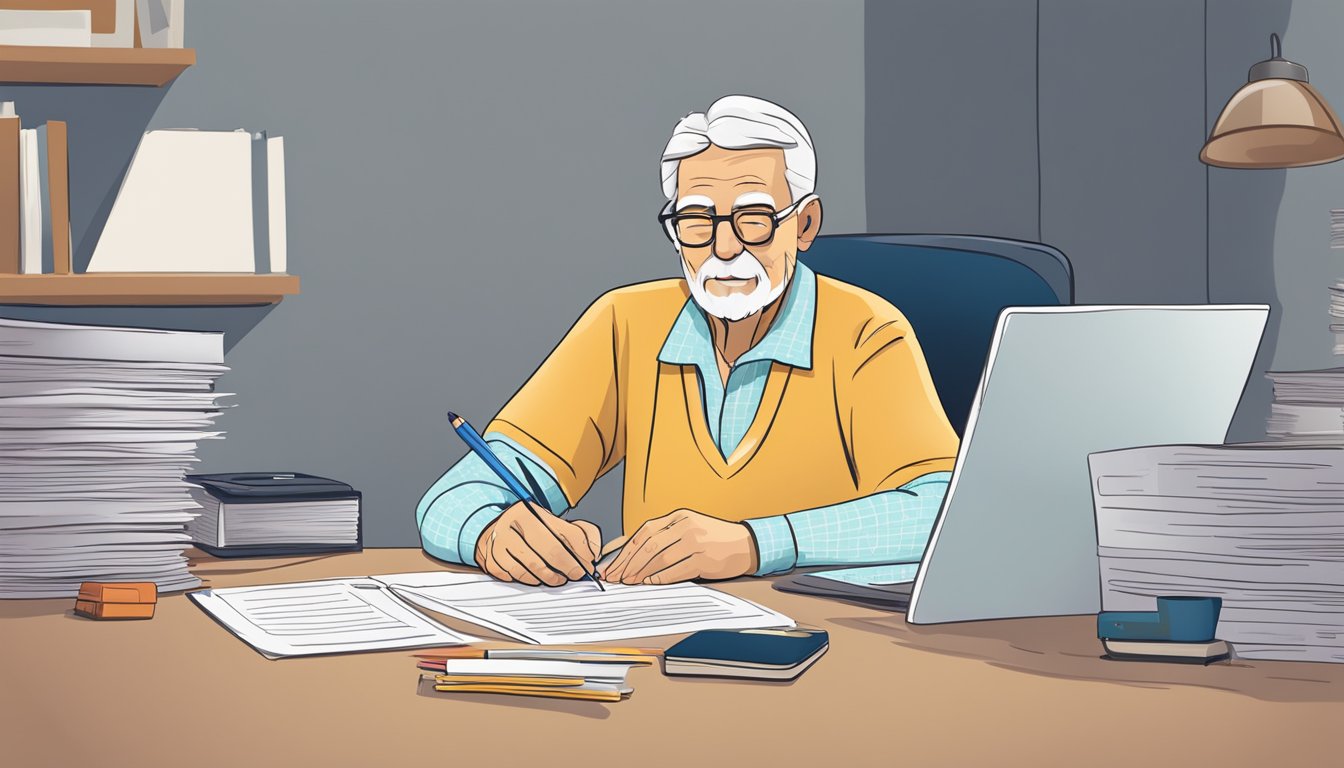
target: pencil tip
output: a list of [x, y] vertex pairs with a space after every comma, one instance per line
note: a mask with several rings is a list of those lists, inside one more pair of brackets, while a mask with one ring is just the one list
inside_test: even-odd
[[447, 417], [449, 421], [453, 421], [458, 418], [457, 414], [451, 411], [447, 411]]

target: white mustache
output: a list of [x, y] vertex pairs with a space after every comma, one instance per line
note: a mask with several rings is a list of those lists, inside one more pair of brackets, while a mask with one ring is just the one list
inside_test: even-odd
[[701, 285], [705, 284], [709, 279], [730, 279], [741, 280], [758, 279], [764, 277], [764, 270], [758, 259], [744, 251], [730, 261], [713, 260], [702, 265], [699, 271]]

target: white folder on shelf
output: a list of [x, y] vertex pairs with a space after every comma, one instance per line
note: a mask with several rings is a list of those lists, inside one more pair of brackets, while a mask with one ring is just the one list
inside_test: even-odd
[[146, 132], [133, 158], [88, 266], [88, 272], [218, 272], [251, 273], [255, 272], [252, 215], [251, 134], [244, 131], [158, 130]]

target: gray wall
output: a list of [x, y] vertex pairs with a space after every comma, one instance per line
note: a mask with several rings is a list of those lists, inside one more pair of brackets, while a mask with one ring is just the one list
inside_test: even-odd
[[1038, 176], [1035, 93], [1036, 79], [1035, 0], [869, 0], [865, 28], [865, 57], [867, 73], [867, 203], [869, 231], [959, 234], [988, 234], [1028, 240], [1038, 240]]
[[[271, 310], [4, 310], [13, 316], [229, 329], [228, 374], [220, 389], [237, 393], [237, 407], [220, 420], [229, 437], [203, 446], [203, 468], [216, 471], [289, 468], [345, 479], [364, 491], [368, 544], [416, 544], [413, 510], [422, 491], [464, 451], [442, 416], [451, 407], [483, 427], [593, 298], [610, 287], [676, 274], [675, 254], [658, 230], [658, 156], [676, 120], [727, 93], [748, 93], [778, 101], [800, 114], [815, 139], [828, 232], [865, 232], [863, 3], [690, 0], [676, 4], [619, 0], [494, 2], [188, 0], [187, 39], [199, 61], [168, 88], [0, 87], [27, 120], [69, 120], [76, 248], [86, 262], [136, 142], [145, 127], [265, 128], [286, 137], [290, 270], [301, 276], [303, 293]], [[581, 514], [607, 524], [619, 511], [618, 486], [610, 476], [581, 505]]]
[[868, 221], [872, 231], [969, 233], [1038, 240], [1064, 250], [1073, 264], [1078, 303], [1267, 303], [1273, 307], [1268, 329], [1229, 436], [1232, 440], [1260, 440], [1272, 395], [1264, 370], [1326, 368], [1340, 363], [1331, 353], [1326, 285], [1344, 278], [1344, 257], [1328, 249], [1329, 208], [1344, 207], [1344, 163], [1304, 169], [1255, 171], [1211, 169], [1198, 162], [1198, 152], [1225, 102], [1245, 81], [1249, 66], [1269, 56], [1269, 33], [1283, 34], [1285, 57], [1309, 66], [1313, 83], [1336, 108], [1344, 107], [1344, 51], [1336, 41], [1344, 23], [1344, 3], [1322, 0], [869, 0], [865, 33], [868, 88]]
[[[1332, 351], [1334, 339], [1329, 330], [1327, 285], [1344, 280], [1344, 254], [1329, 249], [1329, 209], [1344, 207], [1344, 164], [1338, 162], [1315, 167], [1270, 171], [1212, 170], [1210, 192], [1211, 296], [1214, 301], [1264, 301], [1274, 306], [1274, 319], [1261, 352], [1259, 368], [1273, 370], [1320, 369], [1344, 364]], [[1269, 57], [1269, 32], [1282, 34], [1284, 57], [1308, 66], [1311, 81], [1337, 112], [1344, 107], [1344, 51], [1337, 40], [1344, 27], [1344, 5], [1334, 0], [1298, 0], [1276, 3], [1275, 12], [1246, 3], [1230, 6], [1210, 3], [1210, 71], [1209, 104], [1211, 120], [1241, 82], [1250, 63]], [[1237, 435], [1252, 438], [1260, 435], [1272, 388], [1261, 378], [1255, 378], [1242, 402]], [[1247, 24], [1247, 14], [1258, 14], [1257, 24]]]
[[1075, 267], [1076, 300], [1083, 303], [1204, 301], [1205, 295], [1205, 170], [1196, 156], [1203, 139], [1203, 0], [955, 0], [869, 1], [866, 27], [868, 94], [868, 220], [873, 231], [981, 234], [1045, 242], [1064, 250]]

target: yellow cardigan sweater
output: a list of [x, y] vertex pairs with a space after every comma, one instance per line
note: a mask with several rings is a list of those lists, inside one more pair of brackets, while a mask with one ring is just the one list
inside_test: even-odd
[[788, 513], [841, 502], [895, 488], [929, 472], [952, 470], [958, 442], [941, 406], [916, 339], [904, 317], [885, 300], [856, 287], [818, 275], [811, 369], [773, 363], [756, 418], [733, 453], [725, 461], [710, 435], [694, 366], [659, 362], [659, 352], [689, 295], [684, 280], [664, 280], [615, 289], [592, 304], [542, 365], [487, 427], [514, 440], [548, 465], [572, 507], [597, 479], [624, 459], [623, 529], [631, 533], [647, 520], [683, 507], [730, 521]]

